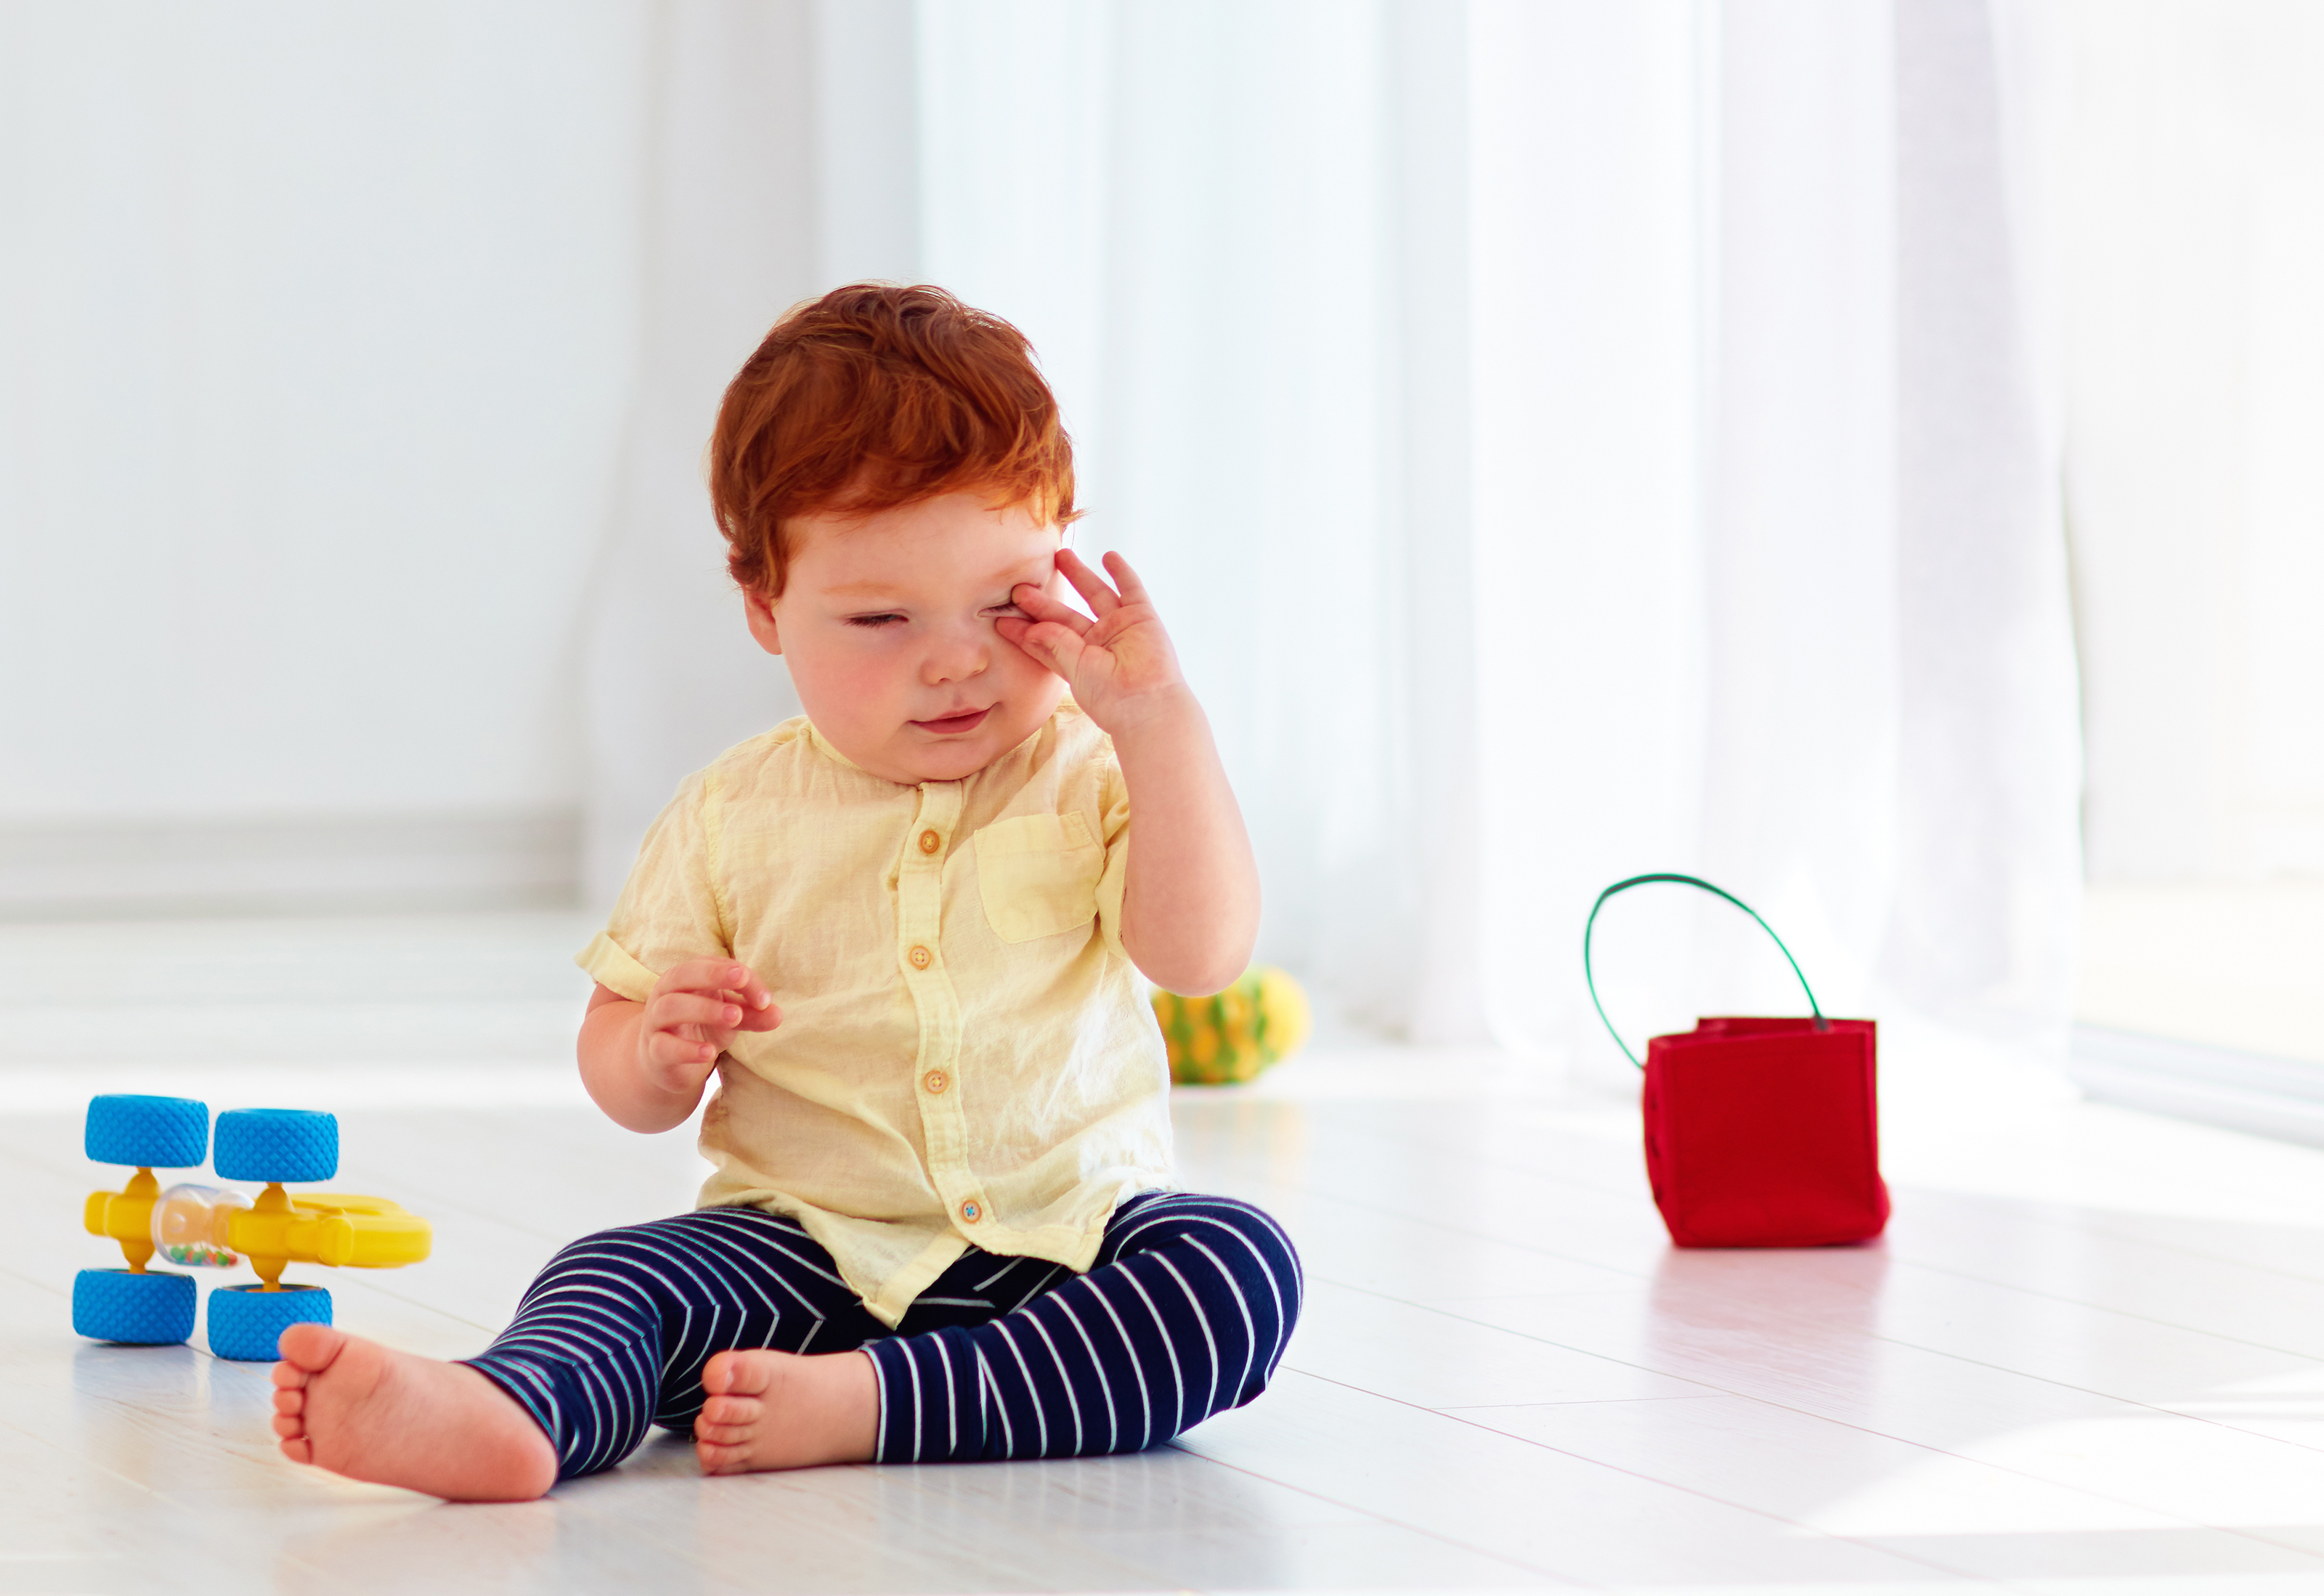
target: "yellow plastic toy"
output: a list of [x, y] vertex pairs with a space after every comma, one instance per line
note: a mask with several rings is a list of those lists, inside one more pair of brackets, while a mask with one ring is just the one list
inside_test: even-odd
[[1173, 1079], [1180, 1084], [1222, 1084], [1246, 1083], [1301, 1048], [1313, 1029], [1307, 997], [1297, 983], [1285, 972], [1272, 967], [1255, 967], [1225, 990], [1210, 997], [1186, 997], [1157, 990], [1151, 999], [1167, 1045]]
[[294, 1322], [331, 1323], [330, 1296], [323, 1287], [283, 1284], [281, 1275], [290, 1262], [359, 1268], [395, 1268], [426, 1259], [433, 1239], [429, 1222], [383, 1198], [345, 1193], [288, 1194], [282, 1183], [327, 1178], [337, 1172], [338, 1135], [335, 1116], [309, 1111], [241, 1110], [221, 1114], [217, 1122], [217, 1169], [222, 1176], [267, 1183], [254, 1201], [238, 1190], [187, 1183], [161, 1189], [149, 1165], [177, 1167], [200, 1163], [208, 1130], [207, 1105], [183, 1099], [115, 1096], [93, 1099], [86, 1139], [90, 1158], [140, 1166], [123, 1192], [93, 1192], [85, 1203], [85, 1228], [120, 1241], [129, 1269], [84, 1271], [75, 1284], [75, 1330], [98, 1339], [144, 1344], [180, 1342], [191, 1333], [195, 1293], [190, 1277], [145, 1269], [157, 1250], [166, 1261], [199, 1268], [233, 1268], [245, 1258], [261, 1278], [258, 1286], [224, 1287], [211, 1293], [208, 1337], [214, 1354], [236, 1361], [272, 1361], [281, 1330]]

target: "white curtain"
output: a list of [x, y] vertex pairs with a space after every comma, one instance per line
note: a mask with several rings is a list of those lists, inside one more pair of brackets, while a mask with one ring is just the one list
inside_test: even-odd
[[719, 557], [700, 465], [723, 386], [768, 324], [816, 285], [813, 16], [806, 5], [696, 0], [650, 8], [643, 69], [649, 113], [643, 180], [644, 298], [638, 379], [585, 626], [586, 775], [585, 879], [593, 905], [611, 904], [648, 823], [683, 776], [721, 750], [797, 711], [786, 678], [752, 642]]
[[[863, 272], [936, 281], [1024, 326], [1060, 390], [1084, 463], [1084, 546], [1120, 548], [1149, 576], [1218, 730], [1259, 844], [1268, 898], [1261, 955], [1299, 970], [1342, 1010], [1392, 1033], [1611, 1057], [1578, 979], [1580, 926], [1598, 887], [1635, 870], [1700, 869], [1754, 902], [1788, 937], [1831, 1010], [1914, 1010], [2038, 1034], [2062, 1025], [2070, 992], [2079, 779], [2074, 674], [2055, 491], [2056, 423], [2033, 189], [2048, 89], [2025, 19], [2007, 0], [1635, 0], [925, 1], [883, 8], [669, 5], [664, 14], [662, 213], [650, 317], [680, 328], [642, 404], [595, 647], [600, 882], [677, 776], [774, 713], [775, 677], [743, 655], [695, 473], [717, 384], [782, 302]], [[1608, 913], [1607, 995], [1634, 1036], [1728, 1002], [1796, 1006], [1732, 921], [1628, 899]], [[887, 256], [833, 246], [870, 214]], [[736, 219], [755, 195], [791, 230]], [[898, 115], [844, 122], [868, 95]]]
[[646, 7], [643, 73], [650, 116], [643, 182], [645, 307], [635, 394], [584, 629], [587, 746], [584, 880], [593, 907], [611, 904], [646, 826], [683, 777], [718, 752], [798, 711], [785, 672], [747, 636], [708, 512], [702, 462], [719, 398], [741, 361], [786, 307], [845, 280], [918, 275], [913, 11], [908, 0], [662, 0]]

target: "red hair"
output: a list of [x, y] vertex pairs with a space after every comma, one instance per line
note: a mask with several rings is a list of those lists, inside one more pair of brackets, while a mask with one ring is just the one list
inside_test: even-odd
[[851, 283], [792, 309], [771, 329], [725, 392], [710, 447], [709, 484], [715, 514], [729, 545], [728, 570], [738, 584], [771, 600], [784, 590], [788, 522], [818, 512], [865, 515], [954, 492], [975, 493], [995, 509], [1026, 506], [1041, 524], [1064, 524], [1076, 518], [1071, 444], [1027, 338], [1009, 321], [965, 305], [938, 287]]

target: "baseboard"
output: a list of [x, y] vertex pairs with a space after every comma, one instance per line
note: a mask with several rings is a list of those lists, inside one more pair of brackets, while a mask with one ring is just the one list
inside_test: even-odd
[[2324, 1066], [2089, 1026], [2074, 1028], [2069, 1074], [2091, 1097], [2103, 1101], [2294, 1142], [2324, 1147]]
[[251, 818], [178, 821], [0, 824], [0, 921], [256, 914], [364, 913], [570, 907], [577, 901], [580, 824], [577, 811], [557, 809], [444, 815]]

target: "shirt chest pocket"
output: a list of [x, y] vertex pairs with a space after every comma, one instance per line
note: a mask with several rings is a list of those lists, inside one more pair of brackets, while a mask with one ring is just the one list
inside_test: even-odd
[[1082, 814], [1026, 815], [1001, 821], [974, 833], [973, 841], [982, 906], [992, 930], [1006, 942], [1019, 943], [1055, 935], [1089, 924], [1096, 916], [1096, 892], [1106, 858]]

